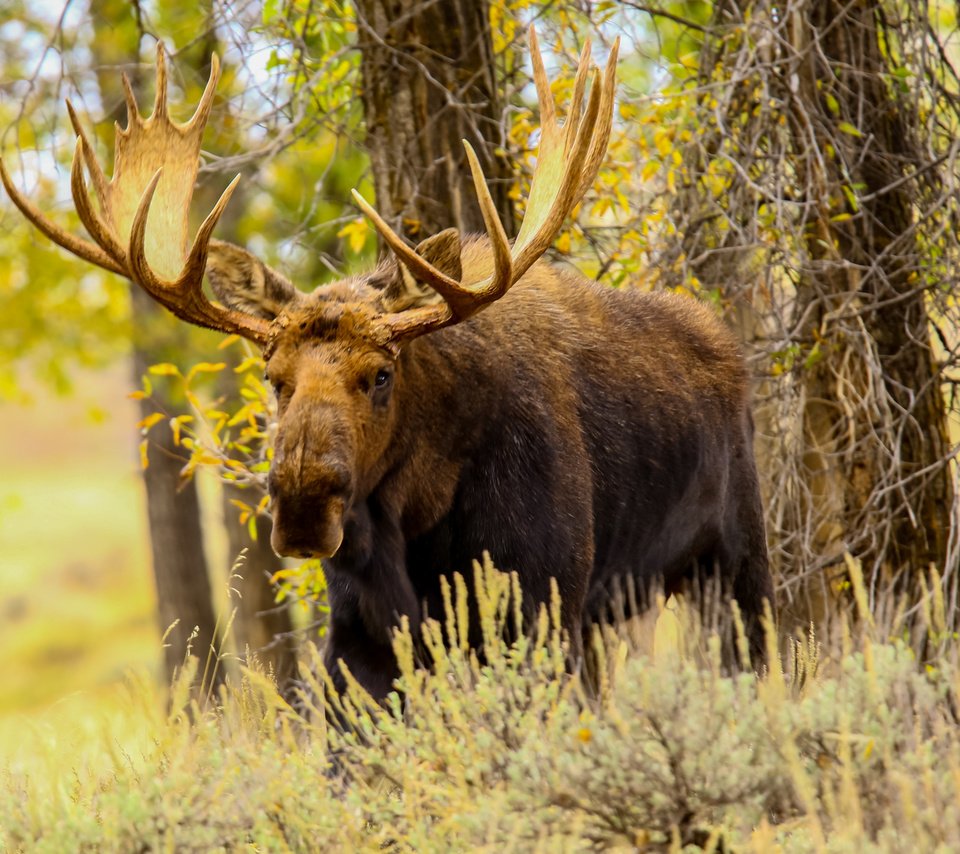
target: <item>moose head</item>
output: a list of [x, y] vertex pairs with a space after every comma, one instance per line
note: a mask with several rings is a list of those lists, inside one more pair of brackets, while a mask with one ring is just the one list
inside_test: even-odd
[[[512, 246], [496, 212], [477, 158], [468, 141], [464, 143], [489, 241], [489, 252], [471, 252], [455, 229], [447, 229], [411, 248], [355, 190], [353, 196], [396, 258], [372, 271], [304, 293], [242, 248], [212, 239], [212, 233], [240, 178], [232, 180], [187, 249], [187, 219], [199, 162], [200, 145], [219, 77], [218, 57], [212, 57], [210, 78], [193, 117], [183, 125], [170, 120], [167, 104], [167, 75], [163, 46], [157, 45], [155, 110], [143, 119], [126, 76], [127, 128], [117, 128], [113, 177], [108, 181], [70, 103], [67, 108], [77, 137], [70, 187], [77, 212], [93, 242], [73, 235], [49, 219], [18, 191], [0, 160], [0, 179], [22, 213], [50, 239], [86, 261], [130, 279], [183, 321], [247, 338], [263, 348], [267, 375], [277, 394], [279, 422], [269, 483], [273, 521], [272, 546], [281, 555], [330, 558], [341, 546], [346, 515], [383, 477], [405, 433], [423, 426], [399, 423], [400, 399], [423, 393], [423, 365], [415, 378], [404, 355], [417, 339], [467, 320], [503, 296], [547, 251], [564, 221], [597, 176], [611, 130], [617, 47], [612, 50], [603, 76], [597, 69], [584, 107], [590, 64], [589, 41], [581, 54], [568, 118], [561, 127], [532, 27], [530, 45], [542, 124], [538, 156], [523, 223]], [[209, 300], [201, 287], [205, 271], [221, 304]], [[84, 179], [84, 166], [99, 204], [94, 207]]]

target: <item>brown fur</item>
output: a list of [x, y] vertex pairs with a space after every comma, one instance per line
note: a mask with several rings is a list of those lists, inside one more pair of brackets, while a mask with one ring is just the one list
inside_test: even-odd
[[[759, 619], [764, 599], [773, 599], [753, 453], [746, 371], [736, 343], [710, 310], [691, 298], [608, 289], [540, 262], [505, 297], [468, 321], [413, 340], [396, 354], [377, 337], [377, 318], [411, 299], [411, 289], [393, 263], [290, 300], [268, 354], [268, 375], [278, 390], [280, 423], [270, 484], [274, 511], [274, 547], [286, 555], [335, 554], [326, 561], [331, 609], [329, 664], [341, 658], [376, 697], [388, 693], [397, 669], [388, 640], [401, 614], [415, 626], [425, 614], [441, 615], [440, 576], [455, 571], [470, 574], [472, 562], [487, 550], [498, 567], [519, 572], [528, 609], [548, 599], [551, 575], [557, 579], [563, 600], [563, 620], [577, 656], [584, 624], [606, 615], [611, 589], [630, 576], [643, 594], [656, 582], [671, 589], [698, 567], [718, 573], [745, 613], [755, 654], [762, 649]], [[492, 266], [486, 240], [464, 243], [461, 262], [476, 281]], [[238, 296], [213, 274], [220, 298], [250, 306], [259, 302], [249, 288]], [[430, 261], [451, 264], [446, 242], [440, 241]], [[388, 388], [376, 388], [378, 371], [393, 372]], [[268, 300], [259, 300], [264, 315], [273, 316]]]

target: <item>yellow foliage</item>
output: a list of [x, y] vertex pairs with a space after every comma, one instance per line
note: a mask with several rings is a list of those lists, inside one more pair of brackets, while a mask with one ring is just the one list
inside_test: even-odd
[[363, 249], [370, 234], [370, 228], [365, 217], [358, 217], [347, 224], [337, 232], [337, 237], [343, 238], [347, 238], [347, 244], [351, 251], [355, 253], [360, 253]]

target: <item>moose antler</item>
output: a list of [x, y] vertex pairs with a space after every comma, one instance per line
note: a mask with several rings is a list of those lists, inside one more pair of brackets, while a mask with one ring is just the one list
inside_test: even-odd
[[[163, 44], [157, 43], [156, 92], [153, 114], [144, 120], [126, 74], [123, 79], [127, 110], [127, 129], [116, 128], [114, 175], [108, 183], [70, 101], [66, 104], [77, 139], [71, 171], [71, 189], [77, 213], [94, 242], [73, 235], [51, 220], [17, 190], [0, 159], [0, 179], [17, 208], [46, 236], [78, 257], [133, 280], [176, 316], [197, 325], [243, 336], [262, 345], [268, 340], [269, 321], [211, 303], [201, 289], [212, 232], [239, 180], [239, 175], [229, 185], [199, 229], [191, 247], [187, 253], [188, 214], [199, 163], [201, 139], [209, 117], [220, 72], [217, 55], [212, 56], [210, 77], [194, 114], [184, 125], [171, 120], [167, 106], [167, 75]], [[85, 165], [99, 203], [99, 213], [92, 204], [82, 173]]]
[[481, 167], [472, 146], [463, 140], [494, 257], [494, 275], [480, 281], [458, 281], [444, 274], [410, 247], [356, 190], [351, 191], [356, 202], [404, 266], [443, 298], [442, 304], [424, 306], [385, 316], [382, 321], [390, 337], [399, 340], [415, 337], [464, 320], [504, 295], [549, 248], [563, 223], [595, 179], [605, 154], [611, 130], [619, 38], [613, 44], [601, 83], [600, 71], [595, 69], [589, 98], [582, 116], [581, 111], [592, 49], [588, 39], [581, 52], [568, 119], [562, 127], [557, 124], [556, 111], [533, 26], [529, 27], [529, 41], [536, 86], [541, 107], [541, 140], [524, 219], [512, 249], [489, 193]]

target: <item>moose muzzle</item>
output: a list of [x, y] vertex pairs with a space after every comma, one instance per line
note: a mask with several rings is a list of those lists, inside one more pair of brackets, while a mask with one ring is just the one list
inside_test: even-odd
[[278, 555], [303, 559], [332, 557], [342, 544], [344, 516], [347, 502], [343, 496], [291, 496], [285, 497], [281, 494], [274, 497], [272, 503], [273, 529], [271, 537], [271, 546]]
[[319, 417], [323, 410], [318, 408], [311, 413], [312, 417], [299, 417], [281, 428], [277, 438], [274, 461], [268, 480], [273, 520], [271, 544], [276, 554], [303, 559], [334, 556], [343, 540], [344, 518], [352, 501], [353, 487], [350, 447], [345, 431], [336, 419]]

